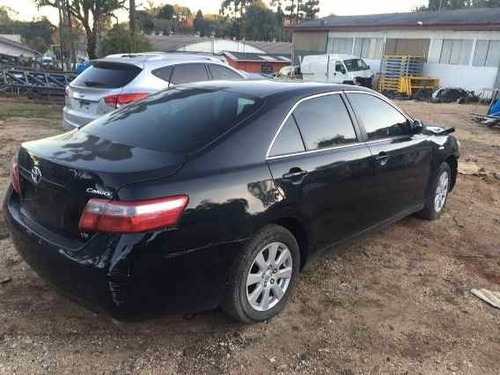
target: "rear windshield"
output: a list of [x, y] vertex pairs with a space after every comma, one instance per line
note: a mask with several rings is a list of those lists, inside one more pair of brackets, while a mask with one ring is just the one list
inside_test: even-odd
[[195, 87], [179, 87], [155, 94], [144, 100], [129, 105], [123, 108], [108, 114], [94, 121], [82, 128], [84, 132], [117, 142], [149, 149], [181, 154], [194, 152], [204, 147], [258, 109], [261, 103], [260, 99], [235, 92]]
[[362, 59], [351, 59], [349, 60], [344, 60], [344, 63], [349, 71], [357, 71], [370, 69]]
[[79, 75], [72, 83], [72, 85], [101, 88], [119, 88], [124, 86], [131, 82], [142, 70], [134, 65], [126, 64], [99, 62], [94, 62], [91, 67], [88, 68]]

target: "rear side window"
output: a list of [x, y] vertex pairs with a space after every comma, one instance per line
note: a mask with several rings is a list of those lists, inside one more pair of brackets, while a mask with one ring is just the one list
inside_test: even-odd
[[360, 93], [355, 93], [347, 95], [354, 109], [357, 117], [365, 128], [369, 140], [381, 139], [410, 134], [410, 127], [407, 119], [397, 110], [383, 100], [372, 95]]
[[301, 138], [300, 134], [293, 116], [289, 116], [289, 117], [281, 129], [273, 145], [269, 156], [276, 156], [296, 153], [305, 151], [304, 145]]
[[213, 81], [214, 80], [240, 80], [243, 78], [242, 77], [230, 69], [222, 66], [213, 64], [209, 64], [208, 66], [212, 76]]
[[206, 69], [205, 64], [181, 64], [179, 65], [175, 65], [173, 74], [171, 79], [171, 83], [176, 84], [180, 84], [194, 82], [205, 81], [210, 80]]
[[171, 66], [166, 66], [168, 67], [164, 67], [153, 70], [152, 73], [155, 76], [167, 82], [170, 82], [171, 77], [173, 69], [173, 67]]
[[119, 88], [124, 86], [131, 82], [141, 72], [140, 68], [133, 65], [116, 63], [99, 62], [95, 62], [92, 66], [83, 71], [71, 84], [82, 87], [83, 86], [101, 88]]
[[261, 104], [261, 99], [234, 92], [204, 88], [190, 88], [178, 87], [154, 94], [144, 100], [136, 102], [104, 116], [83, 127], [81, 131], [120, 143], [155, 150], [179, 154], [183, 154], [197, 151], [217, 138], [257, 110]]
[[357, 138], [348, 112], [340, 95], [335, 94], [307, 100], [299, 105], [294, 111], [293, 115], [297, 123], [305, 143], [307, 150], [313, 150], [327, 148], [356, 142]]

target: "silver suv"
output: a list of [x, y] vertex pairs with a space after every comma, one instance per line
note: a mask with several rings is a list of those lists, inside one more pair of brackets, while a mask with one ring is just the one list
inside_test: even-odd
[[197, 54], [152, 52], [147, 53], [124, 55], [111, 55], [92, 61], [91, 65], [66, 87], [65, 106], [63, 112], [63, 130], [70, 130], [83, 125], [121, 106], [143, 98], [151, 94], [174, 85], [185, 83], [212, 80], [240, 80], [245, 79], [244, 75], [213, 56]]

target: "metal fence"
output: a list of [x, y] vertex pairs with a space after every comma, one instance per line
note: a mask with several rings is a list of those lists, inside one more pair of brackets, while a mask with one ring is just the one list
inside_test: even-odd
[[71, 72], [46, 72], [18, 69], [4, 69], [0, 71], [0, 93], [3, 93], [17, 96], [38, 97], [64, 96], [65, 88], [78, 74]]

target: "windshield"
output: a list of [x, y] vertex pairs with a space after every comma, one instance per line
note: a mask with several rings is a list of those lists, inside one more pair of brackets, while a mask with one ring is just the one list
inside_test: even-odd
[[361, 59], [352, 59], [348, 60], [344, 60], [344, 64], [345, 64], [348, 71], [353, 71], [368, 70], [369, 68], [365, 62]]
[[260, 99], [235, 92], [218, 89], [189, 87], [178, 87], [152, 95], [146, 99], [137, 102], [110, 113], [92, 122], [81, 129], [83, 132], [128, 145], [160, 151], [182, 154], [194, 152], [204, 147], [258, 109], [261, 103]]

